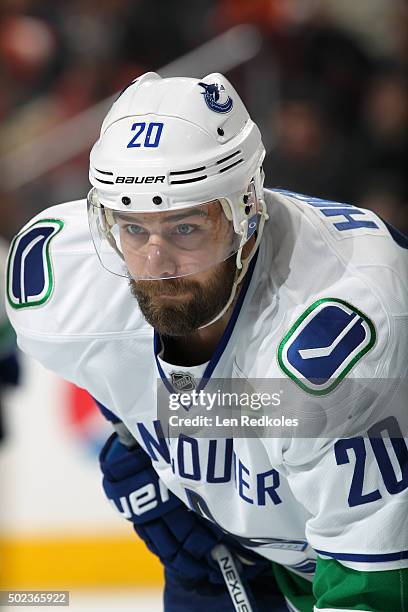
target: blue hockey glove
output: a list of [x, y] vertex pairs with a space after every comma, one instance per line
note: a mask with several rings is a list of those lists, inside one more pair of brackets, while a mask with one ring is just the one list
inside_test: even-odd
[[114, 433], [107, 441], [100, 455], [100, 463], [103, 474], [103, 487], [106, 494], [120, 513], [133, 524], [135, 530], [151, 551], [158, 556], [163, 564], [182, 579], [185, 585], [195, 589], [213, 585], [223, 585], [223, 579], [217, 563], [211, 556], [211, 552], [215, 545], [222, 541], [231, 549], [238, 551], [239, 555], [251, 560], [251, 565], [245, 565], [245, 574], [251, 577], [260, 573], [270, 566], [270, 562], [243, 548], [211, 522], [204, 519], [192, 511], [177, 497], [163, 485], [151, 463], [151, 459], [141, 447], [137, 445], [129, 449], [119, 441], [118, 435]]

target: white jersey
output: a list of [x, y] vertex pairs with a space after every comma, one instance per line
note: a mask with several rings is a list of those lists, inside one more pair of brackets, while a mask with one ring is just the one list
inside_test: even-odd
[[[154, 348], [154, 333], [141, 314], [125, 280], [103, 269], [93, 248], [88, 227], [85, 200], [55, 206], [39, 214], [15, 239], [10, 254], [8, 281], [8, 314], [17, 332], [20, 348], [50, 369], [87, 390], [122, 421], [151, 457], [163, 483], [185, 502], [262, 555], [306, 576], [312, 576], [317, 555], [336, 559], [350, 568], [369, 571], [408, 567], [408, 448], [398, 435], [404, 428], [397, 409], [393, 411], [391, 399], [397, 397], [408, 366], [408, 250], [374, 213], [347, 205], [279, 191], [266, 191], [269, 215], [256, 261], [252, 264], [228, 327], [210, 363], [188, 368], [163, 362], [159, 341]], [[280, 380], [277, 415], [302, 424], [319, 422], [319, 430], [308, 436], [306, 425], [303, 437], [273, 435], [274, 422], [265, 424], [263, 435], [222, 438], [213, 423], [185, 436], [169, 437], [157, 415], [157, 380], [160, 376], [179, 391], [204, 379], [238, 379], [252, 389], [257, 381]], [[285, 393], [292, 399], [285, 405]]]

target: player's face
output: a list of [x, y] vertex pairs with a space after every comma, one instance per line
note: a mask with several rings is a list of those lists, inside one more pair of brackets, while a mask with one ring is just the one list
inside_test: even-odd
[[212, 320], [223, 308], [229, 299], [232, 289], [236, 269], [235, 254], [227, 260], [204, 272], [187, 277], [148, 281], [129, 279], [132, 294], [137, 300], [142, 313], [147, 321], [162, 335], [171, 336], [185, 336]]
[[130, 277], [137, 281], [177, 278], [195, 275], [210, 269], [229, 258], [239, 248], [240, 238], [234, 231], [232, 223], [227, 219], [220, 202], [216, 201], [173, 211], [154, 213], [115, 213], [115, 227], [119, 232], [119, 248], [123, 255]]
[[159, 333], [169, 336], [185, 336], [211, 320], [224, 308], [231, 293], [235, 274], [235, 254], [231, 256], [231, 246], [235, 239], [232, 223], [226, 217], [219, 202], [213, 202], [167, 213], [116, 214], [120, 235], [120, 244], [129, 274], [131, 292], [136, 299], [145, 318]]

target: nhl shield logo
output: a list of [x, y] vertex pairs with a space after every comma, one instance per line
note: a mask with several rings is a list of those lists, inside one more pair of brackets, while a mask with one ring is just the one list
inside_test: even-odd
[[188, 372], [177, 371], [179, 372], [174, 371], [170, 373], [171, 381], [174, 388], [181, 392], [186, 391], [193, 391], [196, 387], [196, 382], [193, 375]]

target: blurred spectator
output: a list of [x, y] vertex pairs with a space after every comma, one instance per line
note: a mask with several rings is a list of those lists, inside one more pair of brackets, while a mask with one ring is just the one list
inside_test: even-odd
[[21, 14], [17, 7], [7, 12], [4, 5], [0, 10], [0, 78], [2, 85], [0, 89], [0, 116], [14, 112], [16, 108], [47, 90], [57, 74], [59, 69], [62, 41], [58, 36], [58, 32], [50, 23], [31, 14]]
[[273, 129], [277, 136], [276, 146], [266, 159], [264, 166], [268, 185], [281, 187], [329, 199], [349, 199], [351, 191], [347, 176], [346, 151], [339, 138], [331, 126], [323, 102], [317, 98], [303, 95], [284, 98], [278, 111], [273, 118]]
[[365, 112], [357, 136], [357, 146], [360, 150], [361, 160], [361, 169], [365, 174], [384, 173], [402, 177], [405, 173], [408, 150], [408, 91], [406, 77], [397, 71], [387, 70], [373, 79], [365, 103]]
[[401, 184], [394, 181], [385, 175], [381, 176], [372, 175], [365, 178], [366, 182], [362, 184], [361, 193], [358, 202], [362, 207], [372, 209], [382, 218], [407, 235], [408, 235], [408, 204], [406, 196], [403, 191]]
[[406, 18], [407, 5], [405, 0], [318, 0], [320, 10], [325, 12], [329, 16], [343, 29], [348, 30], [354, 37], [358, 38], [368, 51], [378, 57], [392, 57], [400, 53], [404, 35], [400, 26]]
[[361, 124], [357, 133], [352, 163], [359, 178], [359, 185], [356, 190], [356, 198], [364, 202], [367, 207], [374, 209], [402, 230], [408, 231], [408, 184], [406, 176], [406, 160], [408, 156], [408, 86], [406, 76], [394, 67], [383, 70], [373, 79], [365, 103], [365, 110]]

